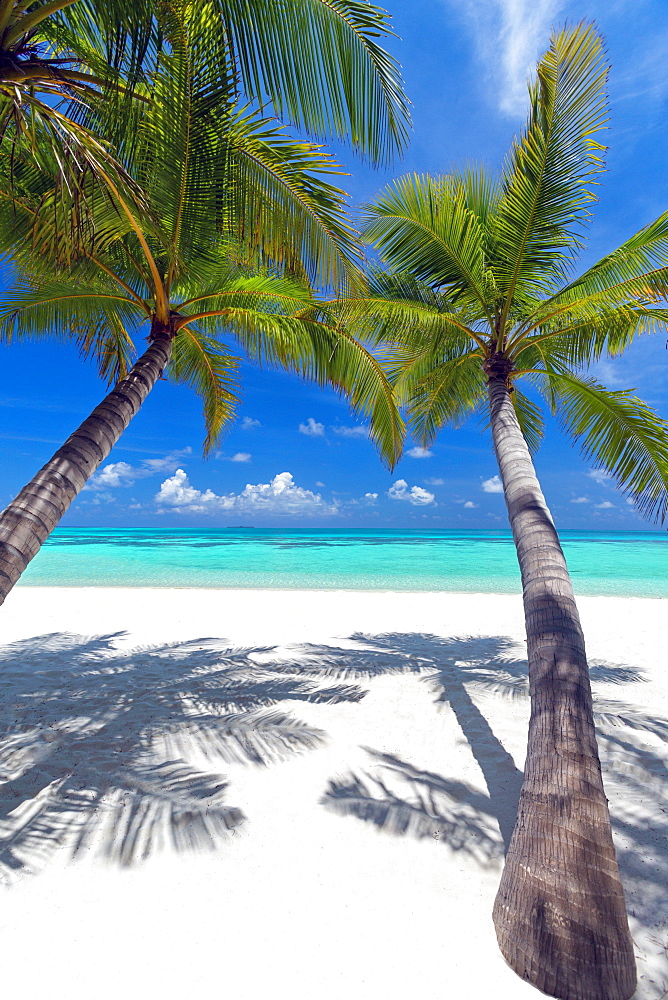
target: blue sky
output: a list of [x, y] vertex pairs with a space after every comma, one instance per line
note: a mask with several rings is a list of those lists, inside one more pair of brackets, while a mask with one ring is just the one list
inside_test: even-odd
[[[287, 375], [243, 365], [243, 400], [237, 421], [229, 429], [215, 458], [203, 462], [200, 449], [203, 429], [198, 400], [186, 390], [161, 382], [62, 523], [67, 525], [192, 527], [233, 525], [359, 528], [506, 528], [507, 522], [488, 433], [474, 421], [457, 431], [444, 430], [428, 455], [412, 444], [393, 474], [383, 467], [361, 424], [338, 397]], [[548, 0], [386, 0], [400, 38], [391, 44], [402, 63], [408, 92], [414, 106], [414, 136], [404, 159], [387, 172], [372, 171], [344, 149], [335, 149], [352, 174], [344, 181], [354, 210], [393, 177], [407, 171], [441, 172], [470, 161], [496, 169], [525, 118], [526, 73], [547, 42], [551, 26], [583, 18], [595, 20], [605, 37], [612, 67], [608, 165], [600, 190], [583, 266], [603, 255], [668, 208], [665, 125], [668, 97], [668, 6], [664, 0], [597, 0], [585, 4]], [[92, 371], [67, 346], [43, 343], [0, 347], [0, 502], [7, 503], [103, 396], [103, 389]], [[634, 512], [611, 482], [593, 471], [554, 424], [549, 424], [547, 438], [536, 459], [539, 476], [559, 527], [640, 530], [651, 527]], [[624, 357], [602, 363], [595, 374], [612, 389], [632, 389], [668, 418], [666, 336], [640, 339]]]

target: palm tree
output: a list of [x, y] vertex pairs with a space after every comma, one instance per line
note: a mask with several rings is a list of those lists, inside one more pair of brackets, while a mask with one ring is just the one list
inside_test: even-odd
[[[406, 145], [410, 119], [397, 62], [379, 45], [379, 39], [391, 34], [389, 15], [376, 6], [354, 0], [297, 0], [287, 13], [282, 0], [210, 0], [206, 18], [225, 35], [225, 64], [232, 69], [236, 97], [272, 106], [279, 117], [318, 135], [332, 135], [345, 140], [376, 163], [386, 162]], [[0, 0], [0, 138], [13, 155], [26, 148], [39, 162], [44, 146], [59, 151], [59, 165], [72, 184], [77, 171], [117, 168], [105, 140], [81, 127], [78, 109], [120, 97], [128, 108], [128, 98], [141, 97], [137, 85], [148, 80], [171, 43], [170, 29], [175, 3], [157, 4], [144, 0]]]
[[[344, 216], [343, 193], [326, 180], [341, 169], [315, 145], [292, 140], [278, 126], [235, 104], [234, 75], [226, 58], [227, 34], [212, 1], [173, 0], [162, 6], [167, 45], [154, 72], [147, 100], [126, 107], [120, 124], [116, 105], [95, 108], [95, 122], [113, 141], [161, 220], [140, 219], [118, 189], [91, 186], [77, 207], [93, 234], [86, 255], [71, 263], [65, 275], [54, 274], [52, 265], [66, 220], [54, 211], [42, 174], [28, 171], [17, 180], [18, 195], [0, 218], [0, 232], [23, 275], [0, 311], [0, 336], [62, 336], [76, 339], [85, 355], [93, 357], [104, 376], [119, 383], [0, 516], [0, 603], [131, 420], [163, 371], [177, 381], [191, 385], [203, 398], [207, 433], [204, 452], [211, 450], [234, 409], [236, 355], [218, 338], [222, 332], [235, 337], [249, 357], [286, 368], [345, 391], [353, 406], [370, 416], [372, 437], [391, 464], [401, 449], [402, 424], [380, 363], [339, 325], [332, 323], [312, 293], [311, 282], [341, 287], [358, 282], [359, 245]], [[129, 331], [139, 331], [148, 326], [150, 347], [128, 372], [133, 343]], [[50, 248], [44, 262], [35, 249]]]
[[668, 425], [629, 392], [610, 392], [586, 373], [603, 352], [618, 353], [635, 337], [668, 322], [668, 212], [576, 278], [571, 278], [603, 149], [596, 137], [605, 120], [607, 68], [601, 39], [592, 27], [583, 24], [554, 33], [530, 90], [531, 111], [524, 131], [513, 145], [499, 181], [479, 169], [441, 177], [409, 176], [396, 180], [366, 209], [365, 230], [389, 269], [374, 276], [370, 298], [350, 299], [346, 307], [353, 326], [394, 344], [388, 356], [389, 370], [418, 437], [428, 445], [442, 425], [460, 422], [478, 409], [488, 416], [522, 576], [532, 704], [526, 768], [516, 822], [493, 913], [503, 955], [519, 975], [547, 993], [568, 1000], [626, 1000], [635, 989], [635, 967], [596, 744], [584, 641], [572, 588], [557, 534], [530, 457], [544, 433], [540, 408], [517, 384], [522, 380], [539, 393], [589, 458], [610, 474], [643, 512], [665, 518], [668, 499]]

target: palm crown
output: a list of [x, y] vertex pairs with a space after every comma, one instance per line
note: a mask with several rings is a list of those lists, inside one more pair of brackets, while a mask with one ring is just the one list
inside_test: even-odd
[[586, 368], [605, 352], [618, 354], [639, 334], [654, 330], [668, 321], [665, 299], [668, 283], [668, 212], [576, 278], [571, 277], [594, 196], [592, 186], [603, 167], [602, 148], [597, 137], [605, 121], [607, 72], [601, 40], [591, 26], [581, 25], [554, 34], [530, 91], [531, 111], [524, 132], [514, 143], [499, 179], [480, 169], [437, 177], [412, 175], [395, 180], [366, 210], [364, 233], [375, 244], [389, 269], [372, 275], [370, 297], [365, 303], [351, 298], [348, 308], [358, 323], [394, 344], [387, 361], [416, 433], [428, 444], [443, 424], [460, 422], [474, 411], [487, 408], [487, 379], [492, 372], [505, 377], [524, 436], [533, 450], [540, 444], [544, 425], [538, 404], [519, 389], [520, 380], [538, 392], [587, 455], [612, 475], [643, 511], [664, 519], [668, 506], [668, 426], [630, 392], [612, 392], [587, 375]]
[[[95, 357], [102, 375], [113, 381], [127, 372], [133, 348], [132, 334], [148, 322], [151, 336], [166, 331], [174, 338], [168, 375], [193, 387], [203, 397], [207, 431], [205, 452], [213, 446], [234, 409], [236, 356], [219, 335], [233, 335], [250, 358], [283, 366], [347, 392], [353, 404], [372, 417], [371, 434], [390, 464], [399, 456], [402, 429], [392, 392], [376, 359], [330, 318], [312, 296], [311, 283], [342, 286], [359, 281], [360, 247], [345, 218], [343, 192], [327, 180], [342, 169], [316, 145], [291, 139], [279, 126], [236, 104], [236, 79], [228, 58], [226, 27], [212, 0], [195, 3], [172, 0], [162, 6], [162, 26], [167, 38], [148, 85], [137, 85], [145, 99], [119, 109], [115, 102], [90, 110], [85, 123], [111, 137], [125, 165], [144, 190], [150, 210], [141, 215], [112, 184], [112, 193], [90, 183], [75, 208], [91, 236], [85, 253], [73, 260], [63, 233], [71, 223], [73, 207], [54, 211], [53, 190], [45, 184], [44, 172], [23, 169], [15, 175], [16, 198], [0, 218], [24, 276], [6, 298], [0, 317], [3, 336], [74, 335], [84, 354]], [[53, 256], [67, 265], [67, 273], [53, 275]], [[50, 250], [41, 266], [36, 250]]]

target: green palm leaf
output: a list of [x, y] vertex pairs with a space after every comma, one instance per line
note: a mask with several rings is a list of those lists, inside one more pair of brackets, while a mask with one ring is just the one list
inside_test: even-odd
[[363, 235], [377, 247], [383, 258], [394, 272], [410, 272], [414, 277], [435, 287], [448, 289], [450, 293], [478, 303], [482, 316], [489, 315], [490, 293], [490, 277], [485, 268], [485, 252], [487, 235], [479, 219], [467, 204], [466, 194], [456, 177], [433, 178], [414, 174], [396, 180], [382, 192], [373, 204], [366, 207], [363, 218]]
[[547, 371], [545, 380], [550, 384], [548, 391], [555, 398], [557, 415], [565, 429], [580, 445], [582, 453], [611, 475], [622, 490], [630, 496], [642, 513], [662, 522], [668, 511], [668, 423], [657, 416], [651, 408], [628, 391], [610, 391], [590, 378], [579, 378], [571, 373]]
[[350, 143], [378, 163], [387, 162], [406, 145], [409, 126], [408, 104], [403, 92], [398, 64], [379, 44], [378, 39], [391, 34], [389, 14], [365, 0], [301, 0], [286, 7], [284, 0], [216, 0], [227, 29], [234, 60], [238, 67], [245, 94], [263, 104], [270, 100], [279, 116], [305, 128], [314, 135], [333, 135]]
[[594, 137], [605, 121], [607, 72], [602, 41], [594, 28], [585, 24], [553, 34], [549, 49], [538, 64], [538, 78], [531, 90], [532, 110], [524, 133], [514, 146], [504, 172], [503, 193], [495, 219], [496, 251], [495, 274], [506, 301], [505, 312], [507, 317], [516, 289], [543, 288], [564, 275], [580, 242], [581, 227], [588, 217], [587, 206], [594, 198], [590, 185], [602, 167], [601, 154], [603, 148]]
[[203, 400], [203, 413], [207, 433], [203, 446], [204, 456], [208, 455], [218, 442], [225, 425], [232, 419], [239, 401], [237, 394], [238, 385], [237, 376], [239, 359], [230, 353], [216, 340], [199, 331], [193, 326], [185, 325], [180, 331], [174, 342], [167, 374], [172, 381], [189, 386]]
[[417, 438], [427, 447], [433, 442], [439, 430], [446, 424], [460, 425], [486, 402], [486, 380], [482, 370], [479, 352], [469, 352], [445, 362], [432, 364], [430, 371], [416, 382], [412, 388], [408, 410], [410, 427]]
[[20, 282], [6, 293], [0, 311], [0, 342], [11, 343], [13, 339], [28, 340], [54, 339], [76, 344], [83, 358], [94, 363], [101, 378], [111, 384], [127, 373], [134, 350], [134, 345], [128, 331], [147, 317], [123, 291], [100, 281], [80, 281], [78, 285], [64, 280], [46, 280], [42, 282]]

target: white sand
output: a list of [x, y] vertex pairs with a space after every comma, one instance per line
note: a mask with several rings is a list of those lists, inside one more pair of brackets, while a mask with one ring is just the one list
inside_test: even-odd
[[[516, 1000], [540, 995], [510, 972], [497, 951], [490, 915], [524, 758], [528, 712], [520, 599], [485, 595], [18, 588], [1, 611], [0, 735], [7, 734], [0, 756], [0, 934], [3, 944], [3, 981], [7, 995], [54, 1000], [224, 997], [322, 1000], [484, 998]], [[639, 999], [667, 997], [668, 773], [667, 602], [586, 597], [580, 603], [600, 716], [601, 751], [639, 965]]]

